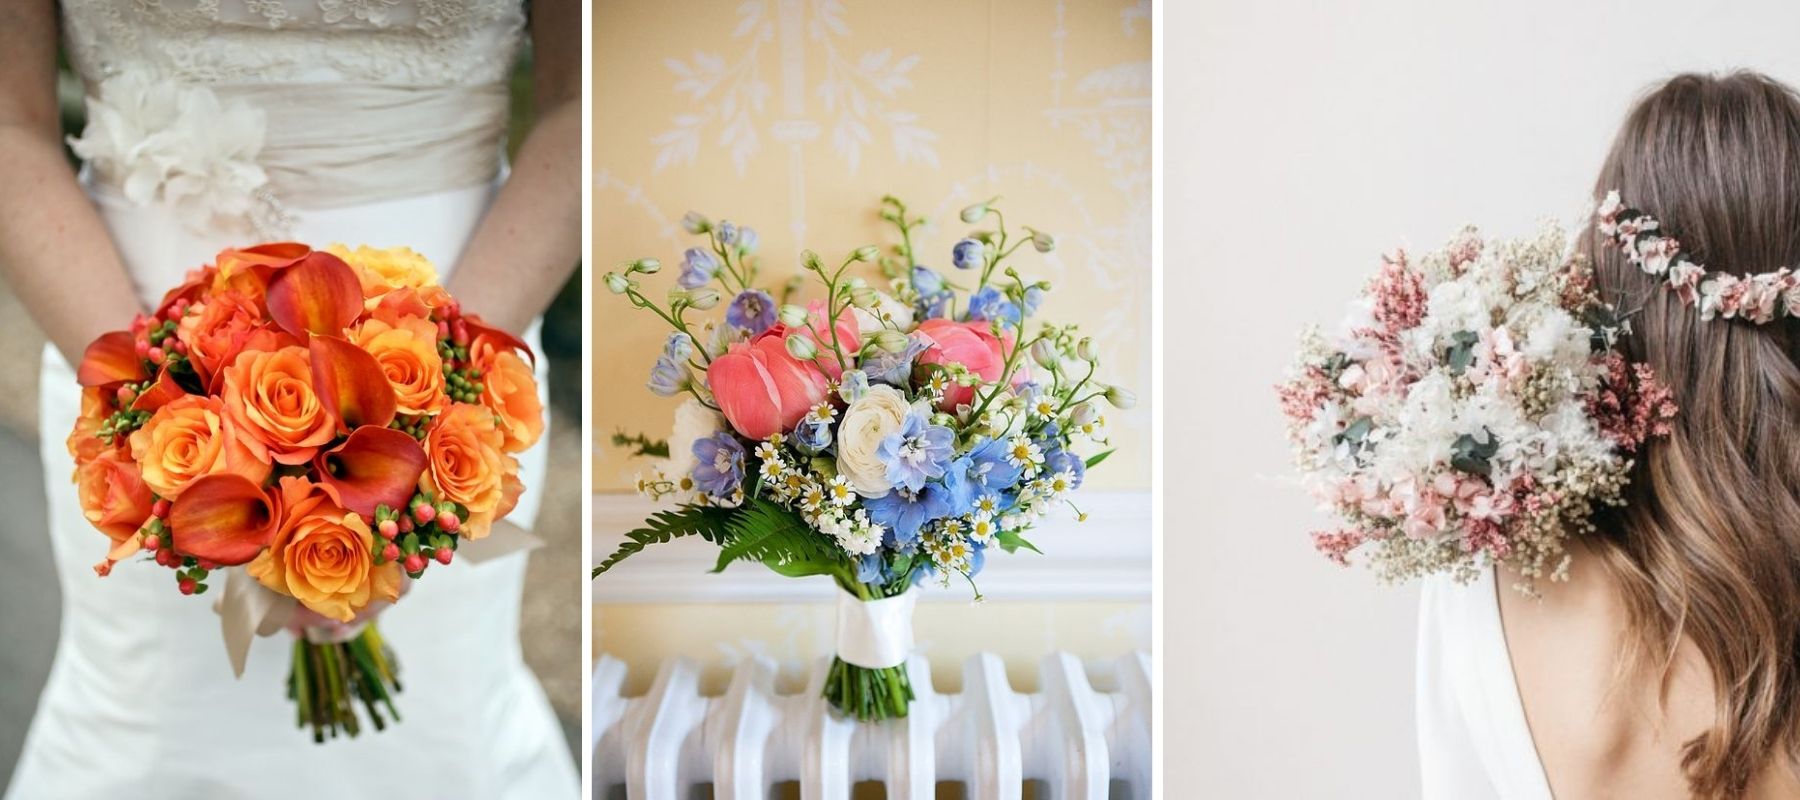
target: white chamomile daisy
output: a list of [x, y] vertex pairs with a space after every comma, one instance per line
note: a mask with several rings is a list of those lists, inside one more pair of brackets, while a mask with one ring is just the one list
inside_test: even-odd
[[976, 498], [974, 505], [974, 510], [977, 515], [984, 515], [991, 517], [999, 513], [999, 502], [997, 496], [990, 494], [984, 494]]
[[828, 400], [823, 400], [810, 408], [807, 414], [807, 419], [817, 423], [829, 423], [837, 417], [837, 408]]
[[1055, 398], [1047, 395], [1038, 397], [1031, 405], [1031, 412], [1036, 418], [1046, 421], [1054, 419], [1058, 412], [1058, 404]]
[[1049, 478], [1047, 482], [1049, 495], [1056, 496], [1072, 491], [1074, 479], [1073, 472], [1066, 470], [1058, 472]]
[[829, 501], [840, 506], [847, 506], [855, 497], [855, 492], [847, 478], [840, 475], [832, 478], [824, 487]]
[[802, 509], [811, 513], [817, 513], [827, 503], [827, 495], [824, 487], [812, 482], [807, 482], [799, 494], [799, 502]]
[[998, 529], [990, 515], [983, 513], [978, 513], [972, 517], [969, 526], [969, 537], [975, 541], [985, 543], [990, 542], [997, 533]]
[[1044, 463], [1044, 457], [1040, 448], [1026, 437], [1021, 435], [1012, 437], [1008, 440], [1007, 459], [1011, 466], [1023, 468], [1029, 474], [1034, 472]]
[[779, 461], [781, 457], [778, 446], [770, 442], [766, 441], [757, 445], [754, 451], [755, 456], [760, 460], [766, 462]]

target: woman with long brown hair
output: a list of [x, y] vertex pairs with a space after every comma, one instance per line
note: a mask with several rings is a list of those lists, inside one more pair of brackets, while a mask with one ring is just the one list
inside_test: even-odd
[[[1467, 587], [1433, 582], [1422, 605], [1418, 711], [1426, 794], [1433, 797], [1800, 797], [1800, 432], [1800, 321], [1785, 313], [1763, 324], [1700, 314], [1662, 279], [1630, 263], [1595, 230], [1582, 239], [1602, 296], [1630, 320], [1621, 345], [1630, 361], [1646, 364], [1671, 388], [1680, 410], [1670, 435], [1654, 440], [1638, 455], [1623, 507], [1599, 520], [1597, 534], [1572, 538], [1569, 580], [1537, 582], [1540, 598], [1509, 590], [1504, 570]], [[1649, 216], [1710, 274], [1748, 276], [1800, 265], [1800, 95], [1760, 74], [1741, 72], [1722, 76], [1681, 75], [1654, 89], [1631, 109], [1594, 184], [1596, 202], [1612, 190]]]

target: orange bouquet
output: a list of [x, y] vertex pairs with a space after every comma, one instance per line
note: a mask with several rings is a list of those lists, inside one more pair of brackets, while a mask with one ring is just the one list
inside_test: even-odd
[[96, 572], [106, 577], [118, 562], [138, 554], [173, 572], [176, 591], [203, 594], [220, 570], [229, 577], [218, 607], [235, 666], [240, 674], [251, 631], [265, 636], [286, 626], [296, 634], [289, 694], [316, 741], [359, 729], [355, 704], [361, 702], [378, 731], [386, 725], [379, 707], [396, 720], [397, 664], [368, 617], [371, 603], [398, 601], [405, 578], [421, 578], [432, 563], [450, 564], [460, 542], [485, 538], [523, 492], [515, 456], [538, 440], [544, 426], [530, 347], [469, 314], [439, 285], [432, 263], [409, 249], [314, 249], [292, 242], [226, 251], [167, 293], [155, 311], [89, 345], [77, 373], [83, 392], [81, 415], [68, 440], [84, 514], [112, 543]]

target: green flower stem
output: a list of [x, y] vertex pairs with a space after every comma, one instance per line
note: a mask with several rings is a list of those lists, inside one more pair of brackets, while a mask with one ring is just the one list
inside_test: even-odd
[[1003, 370], [997, 381], [992, 384], [992, 388], [970, 415], [970, 419], [979, 419], [981, 415], [1002, 390], [1009, 386], [1011, 377], [1017, 365], [1019, 354], [1028, 351], [1031, 346], [1044, 339], [1049, 337], [1049, 333], [1042, 333], [1028, 342], [1021, 342], [1015, 339], [1015, 344], [1003, 364]]
[[671, 305], [670, 313], [666, 313], [655, 303], [639, 292], [635, 286], [628, 286], [625, 295], [633, 306], [650, 310], [678, 331], [687, 336], [694, 345], [694, 349], [701, 357], [706, 364], [710, 366], [710, 356], [701, 342], [692, 333], [682, 318], [681, 309]]
[[1075, 395], [1089, 382], [1096, 370], [1097, 364], [1093, 362], [1088, 362], [1088, 370], [1081, 380], [1071, 387], [1066, 395], [1063, 403], [1059, 406], [1057, 411], [1059, 415], [1075, 403]]
[[392, 694], [401, 690], [391, 653], [387, 651], [375, 626], [369, 625], [355, 637], [343, 643], [315, 644], [302, 637], [296, 637], [288, 682], [289, 698], [295, 702], [297, 726], [310, 727], [316, 744], [343, 734], [353, 738], [362, 731], [362, 720], [356, 709], [358, 702], [362, 705], [369, 721], [377, 731], [385, 730], [389, 719], [399, 722], [400, 716], [392, 701]]
[[995, 246], [994, 254], [984, 268], [975, 291], [977, 292], [988, 284], [991, 275], [995, 269], [1011, 251], [1006, 249], [1008, 235], [1003, 214], [998, 208], [990, 206], [988, 211], [996, 217], [999, 239]]

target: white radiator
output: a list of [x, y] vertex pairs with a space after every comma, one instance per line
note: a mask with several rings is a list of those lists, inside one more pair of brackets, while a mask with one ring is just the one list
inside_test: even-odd
[[848, 800], [853, 782], [882, 781], [888, 800], [930, 800], [938, 782], [962, 783], [970, 800], [1020, 799], [1027, 781], [1041, 782], [1037, 796], [1060, 800], [1150, 797], [1152, 687], [1148, 655], [1139, 652], [1113, 661], [1114, 692], [1095, 692], [1078, 658], [1058, 652], [1040, 660], [1040, 692], [1024, 695], [1009, 688], [1001, 659], [991, 654], [974, 655], [963, 664], [963, 693], [947, 695], [933, 691], [927, 661], [916, 655], [908, 663], [916, 696], [906, 719], [863, 724], [836, 716], [820, 695], [830, 659], [817, 660], [804, 690], [796, 694], [775, 693], [776, 665], [763, 658], [739, 664], [724, 695], [709, 698], [698, 693], [698, 668], [683, 658], [664, 663], [646, 696], [622, 698], [623, 663], [602, 655], [593, 680], [594, 797], [615, 798], [621, 785], [630, 800], [686, 800], [707, 783], [718, 800], [762, 800], [774, 784], [797, 781], [803, 800]]

